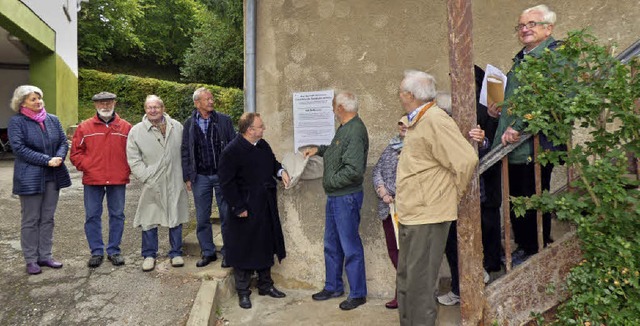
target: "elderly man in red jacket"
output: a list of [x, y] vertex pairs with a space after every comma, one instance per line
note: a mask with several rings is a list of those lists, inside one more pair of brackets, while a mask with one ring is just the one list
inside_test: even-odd
[[106, 250], [108, 259], [115, 266], [125, 265], [125, 260], [121, 255], [120, 244], [123, 232], [125, 217], [124, 213], [126, 185], [129, 181], [130, 169], [127, 161], [126, 148], [128, 134], [131, 128], [131, 124], [118, 116], [115, 112], [116, 95], [108, 92], [100, 92], [92, 97], [97, 112], [95, 116], [82, 122], [78, 127], [73, 137], [70, 159], [72, 163], [79, 171], [83, 172], [84, 198], [84, 203], [86, 215], [85, 226], [85, 232], [91, 252], [91, 257], [88, 262], [88, 267], [93, 268], [100, 266], [103, 261], [105, 248], [102, 238], [102, 223], [103, 201], [106, 193], [109, 218], [109, 238]]

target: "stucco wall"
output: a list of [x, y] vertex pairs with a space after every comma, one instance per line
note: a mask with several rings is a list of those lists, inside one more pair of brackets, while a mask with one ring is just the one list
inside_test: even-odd
[[[267, 127], [265, 138], [272, 146], [278, 158], [293, 149], [292, 92], [332, 89], [353, 91], [359, 96], [361, 116], [368, 128], [370, 140], [369, 171], [390, 139], [396, 132], [395, 121], [402, 114], [397, 97], [397, 89], [404, 70], [410, 68], [422, 69], [434, 75], [440, 89], [449, 90], [448, 37], [445, 1], [323, 0], [259, 0], [257, 4], [257, 111], [262, 113]], [[293, 190], [280, 192], [281, 211], [289, 257], [273, 270], [282, 278], [313, 288], [322, 288], [324, 277], [322, 242], [324, 219], [324, 194], [319, 181], [304, 181]], [[640, 14], [640, 1], [589, 0], [585, 1], [549, 1], [545, 2], [559, 15], [554, 36], [562, 39], [569, 30], [590, 26], [599, 39], [616, 41], [622, 50], [640, 37], [640, 20], [634, 18]], [[488, 62], [506, 71], [510, 68], [511, 59], [520, 47], [513, 29], [521, 10], [539, 3], [535, 1], [475, 0], [473, 4], [475, 62], [483, 68]], [[369, 294], [389, 296], [393, 294], [395, 276], [387, 255], [380, 221], [375, 216], [375, 198], [368, 172], [366, 179], [365, 203], [362, 212], [361, 233], [364, 241]]]

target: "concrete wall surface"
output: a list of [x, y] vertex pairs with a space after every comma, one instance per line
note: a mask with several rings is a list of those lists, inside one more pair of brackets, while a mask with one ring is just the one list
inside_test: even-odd
[[[425, 70], [435, 76], [439, 89], [449, 90], [448, 39], [446, 1], [386, 0], [259, 0], [257, 4], [257, 111], [262, 114], [266, 125], [265, 139], [271, 144], [278, 158], [293, 150], [292, 93], [331, 89], [353, 91], [359, 98], [361, 116], [368, 128], [370, 140], [369, 169], [365, 181], [365, 199], [360, 230], [364, 242], [369, 293], [375, 296], [392, 296], [394, 289], [395, 273], [387, 255], [381, 223], [375, 216], [376, 200], [372, 185], [370, 171], [389, 140], [396, 132], [396, 122], [402, 112], [396, 95], [403, 71], [410, 68]], [[289, 257], [273, 269], [278, 277], [303, 287], [322, 288], [324, 278], [323, 239], [325, 197], [319, 180], [301, 182], [292, 190], [280, 191], [281, 214]], [[554, 36], [564, 38], [568, 30], [590, 27], [593, 33], [603, 41], [616, 41], [621, 51], [640, 37], [640, 1], [588, 0], [578, 2], [555, 0], [545, 2], [559, 15]], [[539, 3], [535, 1], [477, 0], [472, 3], [474, 30], [473, 34], [475, 63], [482, 67], [490, 63], [506, 71], [510, 68], [512, 56], [521, 49], [513, 29], [522, 10]]]

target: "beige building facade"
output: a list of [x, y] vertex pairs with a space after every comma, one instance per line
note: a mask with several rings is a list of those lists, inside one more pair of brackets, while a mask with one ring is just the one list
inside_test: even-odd
[[[359, 97], [361, 117], [369, 130], [370, 148], [360, 231], [364, 242], [368, 288], [371, 296], [394, 296], [395, 272], [387, 255], [381, 223], [376, 216], [376, 199], [371, 180], [371, 170], [388, 141], [397, 132], [396, 121], [403, 114], [396, 94], [404, 69], [420, 69], [435, 75], [440, 90], [449, 90], [448, 39], [446, 1], [387, 0], [259, 0], [257, 4], [256, 80], [257, 84], [256, 109], [262, 115], [267, 127], [265, 137], [280, 160], [285, 153], [293, 151], [293, 93], [324, 90], [350, 90]], [[323, 236], [325, 198], [320, 180], [301, 181], [292, 189], [280, 192], [280, 205], [288, 257], [273, 269], [276, 278], [296, 287], [322, 289], [324, 278]], [[617, 42], [617, 54], [640, 38], [640, 0], [597, 0], [573, 1], [553, 0], [544, 2], [559, 15], [554, 35], [557, 39], [565, 38], [567, 31], [588, 27], [603, 42]], [[477, 0], [472, 2], [474, 62], [482, 67], [491, 64], [508, 72], [513, 57], [521, 48], [513, 29], [522, 10], [540, 3], [535, 1]]]

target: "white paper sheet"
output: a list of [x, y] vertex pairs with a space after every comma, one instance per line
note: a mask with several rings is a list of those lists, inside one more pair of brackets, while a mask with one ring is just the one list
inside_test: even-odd
[[308, 145], [329, 145], [335, 133], [335, 121], [332, 104], [334, 94], [333, 90], [325, 90], [327, 91], [299, 92], [293, 94], [294, 142], [294, 152], [298, 152], [299, 148]]

